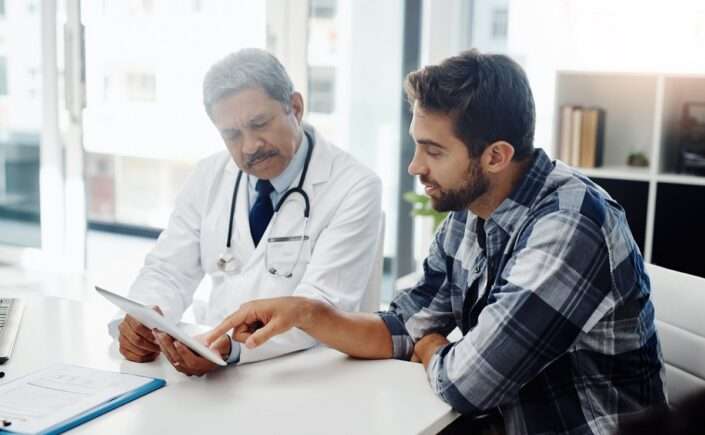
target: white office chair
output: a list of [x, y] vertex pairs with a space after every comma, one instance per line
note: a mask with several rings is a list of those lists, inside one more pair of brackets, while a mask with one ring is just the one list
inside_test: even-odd
[[377, 312], [380, 308], [380, 292], [382, 284], [383, 271], [384, 253], [385, 221], [385, 215], [383, 211], [380, 227], [375, 256], [375, 260], [370, 278], [360, 308], [360, 312]]
[[684, 398], [696, 391], [705, 389], [705, 279], [653, 265], [647, 263], [647, 270], [651, 279], [652, 289], [652, 299], [655, 309], [656, 325], [666, 366], [666, 385], [670, 402], [676, 404]]

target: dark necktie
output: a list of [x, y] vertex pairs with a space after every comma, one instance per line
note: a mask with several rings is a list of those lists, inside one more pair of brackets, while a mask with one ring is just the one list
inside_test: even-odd
[[273, 185], [267, 180], [258, 180], [255, 188], [258, 194], [255, 202], [249, 213], [250, 230], [255, 246], [257, 246], [269, 223], [274, 213], [273, 207], [270, 195], [274, 190]]

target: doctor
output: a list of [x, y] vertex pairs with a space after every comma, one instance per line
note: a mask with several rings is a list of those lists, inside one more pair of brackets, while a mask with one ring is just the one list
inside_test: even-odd
[[[203, 94], [205, 110], [222, 137], [227, 149], [200, 162], [180, 193], [167, 228], [162, 233], [130, 291], [130, 297], [155, 306], [169, 319], [177, 321], [192, 303], [195, 290], [206, 274], [213, 281], [207, 311], [197, 321], [214, 326], [245, 302], [261, 298], [293, 295], [311, 298], [344, 311], [358, 311], [372, 271], [381, 219], [381, 181], [374, 173], [320, 136], [315, 129], [302, 123], [304, 104], [301, 93], [295, 91], [287, 72], [275, 57], [259, 49], [245, 49], [228, 56], [211, 67], [204, 79]], [[142, 362], [154, 360], [162, 351], [177, 370], [189, 375], [201, 375], [217, 367], [164, 334], [154, 333], [127, 315], [118, 326], [120, 352], [128, 360]], [[225, 335], [211, 345], [231, 364], [256, 361], [307, 348], [315, 344], [315, 340], [301, 330], [293, 330], [256, 349], [246, 349]]]

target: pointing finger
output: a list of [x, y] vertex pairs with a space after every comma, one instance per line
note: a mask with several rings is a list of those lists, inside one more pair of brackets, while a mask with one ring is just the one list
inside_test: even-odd
[[228, 316], [217, 326], [210, 332], [206, 334], [205, 339], [207, 345], [209, 346], [221, 336], [225, 334], [232, 329], [236, 329], [240, 325], [245, 322], [247, 315], [246, 309], [241, 308], [240, 309]]
[[246, 340], [245, 345], [251, 349], [259, 346], [273, 337], [289, 330], [291, 326], [282, 325], [279, 321], [273, 320], [268, 323], [256, 331]]

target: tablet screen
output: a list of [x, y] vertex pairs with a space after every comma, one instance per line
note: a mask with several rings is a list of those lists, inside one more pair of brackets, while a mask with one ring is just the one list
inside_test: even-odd
[[96, 286], [96, 291], [122, 310], [129, 314], [146, 326], [151, 329], [157, 329], [166, 333], [190, 348], [194, 352], [214, 363], [220, 366], [226, 366], [227, 364], [219, 354], [188, 334], [177, 325], [173, 323], [149, 307], [138, 302]]

